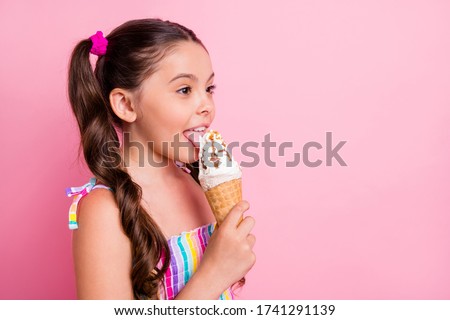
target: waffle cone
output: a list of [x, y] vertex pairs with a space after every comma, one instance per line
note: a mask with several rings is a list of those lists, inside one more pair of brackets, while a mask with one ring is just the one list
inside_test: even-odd
[[233, 207], [240, 201], [242, 200], [242, 184], [241, 179], [235, 179], [222, 183], [212, 188], [205, 192], [206, 197], [212, 210], [215, 217], [218, 225], [220, 225]]

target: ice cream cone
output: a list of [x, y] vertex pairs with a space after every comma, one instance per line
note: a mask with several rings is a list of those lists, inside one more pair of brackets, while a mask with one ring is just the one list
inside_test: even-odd
[[233, 158], [221, 136], [217, 131], [211, 130], [200, 137], [200, 142], [199, 157], [200, 161], [199, 174], [199, 181], [204, 191], [209, 204], [214, 214], [217, 221], [217, 225], [221, 224], [230, 211], [238, 202], [242, 200], [242, 174], [240, 166]]
[[240, 178], [224, 182], [206, 191], [205, 194], [211, 208], [216, 219], [218, 225], [220, 225], [233, 207], [240, 201], [242, 200], [242, 183]]

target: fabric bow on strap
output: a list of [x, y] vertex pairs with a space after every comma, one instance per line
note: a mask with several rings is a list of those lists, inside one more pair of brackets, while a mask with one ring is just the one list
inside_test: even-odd
[[84, 185], [80, 187], [71, 187], [66, 189], [66, 195], [69, 197], [75, 196], [69, 210], [69, 229], [73, 230], [78, 228], [77, 217], [77, 211], [78, 203], [81, 199], [84, 196], [90, 192], [95, 185], [96, 183], [96, 178], [91, 178], [89, 182]]

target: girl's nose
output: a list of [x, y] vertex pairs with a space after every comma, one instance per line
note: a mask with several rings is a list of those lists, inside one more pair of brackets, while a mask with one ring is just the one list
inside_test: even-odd
[[198, 111], [199, 114], [208, 114], [214, 109], [214, 105], [213, 101], [212, 101], [206, 97], [201, 100], [197, 111]]
[[200, 112], [198, 113], [203, 114], [209, 114], [212, 110], [214, 108], [212, 103], [211, 102], [207, 102], [203, 104], [202, 104], [200, 108], [199, 107]]

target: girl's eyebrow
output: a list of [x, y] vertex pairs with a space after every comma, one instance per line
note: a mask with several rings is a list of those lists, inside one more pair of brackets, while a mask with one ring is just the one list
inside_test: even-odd
[[[188, 78], [194, 81], [198, 82], [198, 78], [195, 75], [186, 73], [183, 73], [179, 74], [169, 81], [169, 84], [174, 81], [180, 78]], [[208, 79], [207, 82], [214, 76], [214, 72], [213, 72]]]

